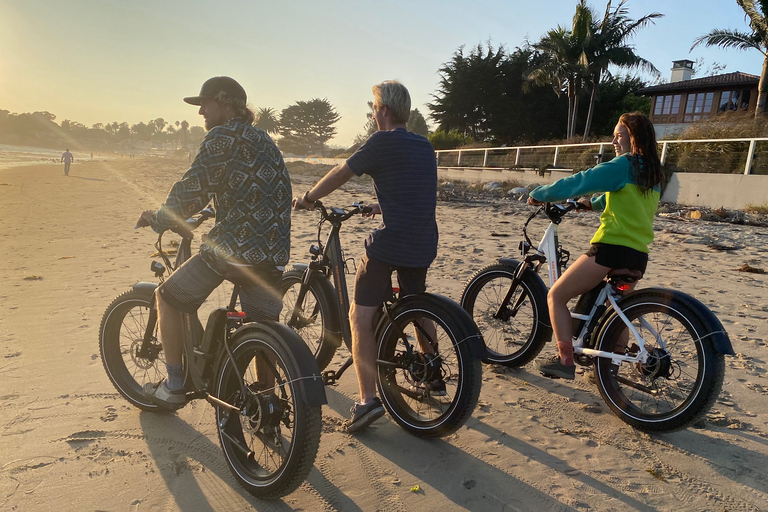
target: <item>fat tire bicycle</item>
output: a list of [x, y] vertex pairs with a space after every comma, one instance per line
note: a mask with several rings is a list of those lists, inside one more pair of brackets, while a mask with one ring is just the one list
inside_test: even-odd
[[[471, 415], [478, 401], [482, 378], [482, 360], [485, 356], [485, 349], [480, 334], [470, 316], [456, 303], [440, 295], [427, 293], [397, 297], [394, 288], [392, 299], [384, 303], [373, 325], [378, 348], [376, 385], [383, 404], [391, 417], [405, 430], [420, 437], [446, 436], [460, 428]], [[284, 306], [281, 320], [300, 334], [312, 351], [321, 369], [325, 368], [343, 341], [351, 351], [351, 331], [348, 317], [349, 299], [346, 278], [347, 262], [344, 258], [339, 235], [342, 223], [366, 209], [357, 203], [348, 209], [326, 207], [318, 200], [315, 204], [320, 213], [317, 244], [310, 247], [312, 261], [308, 264], [296, 264], [283, 275]], [[350, 356], [338, 371], [325, 371], [322, 376], [326, 384], [334, 384], [353, 363]], [[441, 378], [447, 384], [444, 394], [431, 393], [427, 384]], [[331, 227], [325, 245], [321, 240], [322, 227], [326, 221]], [[436, 357], [419, 350], [420, 343], [428, 344]], [[432, 336], [424, 325], [428, 321], [435, 325]]]
[[[276, 321], [248, 322], [245, 314], [236, 307], [242, 277], [228, 276], [234, 286], [229, 306], [212, 310], [204, 330], [195, 314], [184, 314], [185, 333], [183, 367], [188, 400], [204, 398], [215, 407], [217, 433], [227, 464], [237, 481], [254, 496], [266, 499], [279, 498], [292, 492], [306, 479], [317, 455], [322, 427], [321, 406], [327, 402], [317, 363], [301, 338], [292, 330]], [[164, 355], [158, 338], [155, 299], [156, 283], [139, 282], [113, 300], [103, 315], [99, 331], [99, 346], [101, 358], [108, 377], [117, 390], [128, 402], [144, 411], [167, 413], [179, 408], [157, 404], [144, 394], [143, 384], [159, 382], [166, 377]], [[162, 246], [162, 232], [158, 237], [155, 247], [166, 265], [154, 260], [150, 268], [161, 282], [191, 256], [192, 230], [215, 213], [209, 208], [172, 230], [181, 237], [174, 264]]]
[[[624, 294], [631, 284], [643, 276], [638, 272], [618, 268], [609, 272], [604, 281], [580, 297], [572, 310], [574, 359], [577, 364], [594, 367], [599, 392], [611, 410], [625, 422], [641, 430], [662, 432], [682, 429], [700, 420], [714, 403], [722, 387], [725, 369], [724, 356], [734, 354], [728, 335], [715, 315], [700, 301], [680, 291], [658, 288], [645, 288]], [[582, 206], [570, 199], [564, 206], [545, 202], [528, 217], [523, 227], [524, 240], [519, 243], [523, 261], [505, 258], [476, 272], [467, 282], [460, 303], [472, 316], [482, 333], [487, 349], [486, 362], [519, 368], [534, 359], [552, 335], [547, 303], [547, 288], [537, 271], [546, 264], [551, 288], [567, 264], [570, 254], [559, 244], [557, 228], [565, 214]], [[537, 247], [528, 237], [527, 228], [532, 219], [543, 213], [551, 221]]]

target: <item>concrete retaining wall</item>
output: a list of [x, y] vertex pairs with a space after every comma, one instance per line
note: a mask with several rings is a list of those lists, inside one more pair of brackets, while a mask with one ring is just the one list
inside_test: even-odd
[[[686, 173], [674, 173], [661, 200], [686, 205], [714, 208], [743, 209], [746, 204], [762, 205], [768, 203], [768, 176], [762, 175]], [[439, 178], [443, 180], [461, 180], [471, 182], [516, 181], [524, 185], [533, 184], [548, 184], [573, 173], [569, 170], [554, 169], [545, 171], [542, 175], [535, 170], [485, 169], [438, 167]]]

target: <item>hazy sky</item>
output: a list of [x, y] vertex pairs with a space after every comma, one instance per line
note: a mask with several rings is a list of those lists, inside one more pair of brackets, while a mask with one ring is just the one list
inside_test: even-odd
[[[490, 40], [494, 47], [503, 44], [511, 51], [527, 39], [535, 43], [550, 27], [570, 26], [577, 0], [500, 1], [368, 0], [229, 0], [0, 0], [0, 108], [16, 113], [46, 110], [56, 115], [59, 123], [66, 118], [87, 124], [127, 121], [132, 124], [160, 117], [169, 122], [186, 119], [193, 125], [202, 125], [197, 109], [182, 102], [181, 97], [197, 94], [204, 79], [218, 75], [231, 75], [243, 85], [253, 107], [272, 107], [279, 111], [298, 100], [327, 97], [342, 116], [333, 145], [348, 145], [363, 128], [372, 85], [386, 79], [400, 79], [410, 90], [414, 107], [425, 114], [439, 82], [437, 71], [462, 44], [468, 47]], [[694, 38], [714, 28], [749, 29], [735, 0], [630, 0], [628, 5], [632, 19], [656, 11], [666, 16], [640, 32], [634, 41], [637, 53], [652, 62], [667, 79], [672, 60], [705, 58], [705, 69], [715, 62], [727, 65], [725, 72], [740, 71], [759, 75], [763, 58], [760, 52], [698, 48], [688, 53]], [[592, 0], [589, 4], [602, 14], [606, 0]]]

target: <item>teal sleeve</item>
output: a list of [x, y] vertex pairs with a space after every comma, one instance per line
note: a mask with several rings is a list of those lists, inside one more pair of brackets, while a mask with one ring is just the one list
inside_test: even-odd
[[590, 199], [591, 205], [593, 210], [604, 210], [606, 206], [606, 196], [607, 195], [603, 194], [601, 196], [594, 198]]
[[554, 202], [585, 195], [603, 192], [611, 192], [619, 190], [625, 186], [629, 180], [630, 160], [620, 156], [608, 162], [602, 163], [592, 168], [561, 179], [549, 185], [541, 186], [531, 191], [530, 196], [536, 200], [544, 202]]

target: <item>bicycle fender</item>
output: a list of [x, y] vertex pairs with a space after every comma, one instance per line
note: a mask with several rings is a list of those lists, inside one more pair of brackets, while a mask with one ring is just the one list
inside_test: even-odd
[[316, 360], [303, 340], [291, 329], [285, 325], [272, 321], [263, 321], [256, 323], [247, 323], [238, 328], [232, 335], [233, 338], [244, 331], [253, 329], [265, 331], [274, 338], [284, 343], [287, 349], [287, 353], [303, 378], [296, 383], [301, 392], [305, 404], [314, 406], [327, 404], [325, 389]]
[[304, 263], [294, 263], [292, 266], [291, 270], [301, 271], [302, 272], [308, 268], [308, 265]]
[[647, 290], [658, 292], [664, 291], [673, 293], [699, 314], [704, 324], [712, 327], [712, 333], [707, 337], [710, 341], [717, 352], [724, 355], [735, 355], [730, 339], [724, 327], [715, 314], [703, 303], [694, 297], [681, 291], [658, 288], [642, 289], [641, 291]]
[[132, 290], [133, 289], [140, 292], [145, 292], [154, 293], [155, 289], [157, 289], [158, 285], [157, 283], [149, 282], [137, 282], [132, 286]]
[[519, 261], [511, 258], [499, 258], [498, 263], [502, 265], [508, 266], [513, 268], [513, 269], [517, 267], [520, 263]]
[[619, 302], [619, 307], [624, 300], [644, 293], [665, 294], [671, 294], [695, 311], [704, 325], [710, 326], [712, 332], [705, 336], [705, 340], [712, 344], [715, 351], [724, 355], [735, 355], [730, 339], [725, 329], [715, 314], [705, 305], [700, 301], [692, 296], [681, 291], [661, 288], [645, 288], [631, 292], [624, 297]]
[[[481, 333], [470, 315], [457, 303], [442, 295], [431, 293], [405, 295], [392, 305], [392, 315], [396, 317], [403, 312], [419, 306], [419, 302], [423, 300], [425, 295], [436, 306], [441, 310], [440, 316], [457, 322], [467, 332], [472, 334], [463, 342], [469, 345], [472, 357], [487, 359], [487, 349]], [[389, 321], [387, 315], [382, 315], [376, 329], [376, 339], [380, 338], [382, 330]]]

